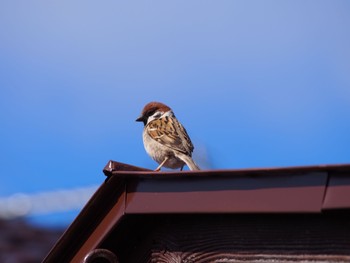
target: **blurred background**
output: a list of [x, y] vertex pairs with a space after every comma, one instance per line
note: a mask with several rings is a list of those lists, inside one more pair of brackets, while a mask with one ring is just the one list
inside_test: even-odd
[[142, 124], [135, 122], [145, 104], [154, 100], [163, 102], [172, 107], [178, 118], [185, 126], [195, 146], [194, 158], [204, 169], [225, 169], [347, 163], [350, 159], [350, 1], [204, 1], [149, 2], [89, 1], [12, 1], [0, 1], [0, 154], [0, 218], [5, 219], [23, 218], [39, 227], [65, 228], [71, 222], [88, 199], [104, 180], [102, 169], [110, 159], [152, 169], [157, 165], [145, 153], [142, 142]]

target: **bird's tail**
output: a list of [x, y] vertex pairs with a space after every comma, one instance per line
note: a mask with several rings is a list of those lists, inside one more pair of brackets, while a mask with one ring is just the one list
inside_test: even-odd
[[184, 161], [191, 171], [192, 170], [200, 170], [199, 166], [195, 163], [191, 157], [184, 154], [180, 154], [182, 155], [177, 155], [177, 157]]

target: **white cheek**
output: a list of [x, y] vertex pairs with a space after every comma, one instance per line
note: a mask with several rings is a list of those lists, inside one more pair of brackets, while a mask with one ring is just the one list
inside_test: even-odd
[[149, 116], [147, 120], [147, 124], [155, 119], [154, 116]]
[[147, 124], [152, 121], [156, 119], [158, 119], [162, 116], [163, 112], [156, 111], [154, 114], [148, 117]]

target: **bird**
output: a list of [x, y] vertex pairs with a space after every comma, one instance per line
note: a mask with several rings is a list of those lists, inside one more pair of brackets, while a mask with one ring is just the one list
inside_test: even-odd
[[168, 106], [160, 102], [151, 102], [145, 105], [140, 116], [135, 120], [138, 122], [143, 122], [144, 126], [143, 133], [143, 142], [145, 149], [149, 156], [160, 165], [154, 170], [159, 172], [162, 167], [174, 169], [183, 169], [184, 165], [188, 166], [190, 170], [200, 170], [199, 166], [194, 161], [192, 158], [192, 154], [194, 147], [186, 130], [176, 117], [172, 109]]

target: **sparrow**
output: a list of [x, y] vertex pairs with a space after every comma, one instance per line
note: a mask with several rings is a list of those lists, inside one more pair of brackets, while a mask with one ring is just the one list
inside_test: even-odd
[[175, 169], [179, 168], [183, 169], [184, 165], [188, 166], [190, 170], [201, 170], [192, 158], [192, 154], [194, 147], [185, 129], [175, 116], [175, 115], [171, 108], [164, 104], [159, 102], [151, 102], [146, 104], [142, 111], [141, 116], [135, 120], [144, 124], [143, 135], [143, 141], [145, 149], [148, 154], [153, 159], [160, 165], [154, 171], [159, 171], [163, 167]]

